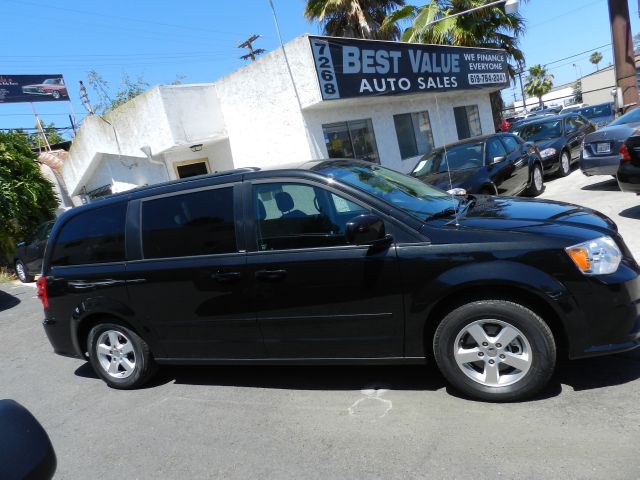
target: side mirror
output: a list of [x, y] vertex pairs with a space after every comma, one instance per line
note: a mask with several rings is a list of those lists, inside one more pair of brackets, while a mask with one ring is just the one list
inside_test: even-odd
[[504, 156], [495, 156], [497, 157], [493, 157], [492, 161], [491, 159], [491, 165], [496, 164], [504, 161], [507, 158]]
[[346, 223], [345, 233], [346, 243], [354, 245], [374, 245], [389, 242], [391, 238], [385, 231], [385, 226], [383, 220], [377, 216], [372, 214], [364, 214], [353, 218]]
[[26, 408], [12, 400], [0, 400], [0, 463], [2, 470], [2, 478], [26, 478], [49, 479], [53, 478], [57, 464], [55, 452], [48, 436], [40, 424]]

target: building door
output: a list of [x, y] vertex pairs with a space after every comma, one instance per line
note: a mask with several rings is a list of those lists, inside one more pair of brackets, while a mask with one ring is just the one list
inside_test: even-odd
[[175, 173], [178, 178], [185, 178], [200, 175], [208, 174], [210, 171], [208, 160], [209, 159], [204, 158], [188, 161], [178, 162], [174, 164]]

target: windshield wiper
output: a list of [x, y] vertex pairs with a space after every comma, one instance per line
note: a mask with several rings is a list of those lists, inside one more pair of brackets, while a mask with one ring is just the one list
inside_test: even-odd
[[434, 219], [447, 218], [453, 216], [455, 216], [457, 212], [457, 209], [450, 207], [448, 207], [441, 211], [440, 211], [428, 216], [425, 220], [425, 221], [436, 220]]

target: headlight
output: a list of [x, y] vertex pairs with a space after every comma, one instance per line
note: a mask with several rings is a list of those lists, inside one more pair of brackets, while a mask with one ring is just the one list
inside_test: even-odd
[[599, 238], [565, 248], [566, 251], [580, 271], [586, 275], [601, 275], [614, 273], [618, 268], [621, 261], [622, 254], [615, 242], [608, 236], [604, 236]]
[[552, 148], [547, 148], [540, 151], [540, 154], [542, 158], [546, 158], [548, 157], [556, 154], [556, 149]]

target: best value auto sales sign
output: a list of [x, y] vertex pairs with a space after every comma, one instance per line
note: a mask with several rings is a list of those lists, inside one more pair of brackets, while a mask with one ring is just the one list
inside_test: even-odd
[[509, 86], [508, 81], [506, 55], [502, 50], [418, 44], [309, 36], [323, 100], [359, 97], [429, 92], [453, 91], [486, 88], [498, 89]]

